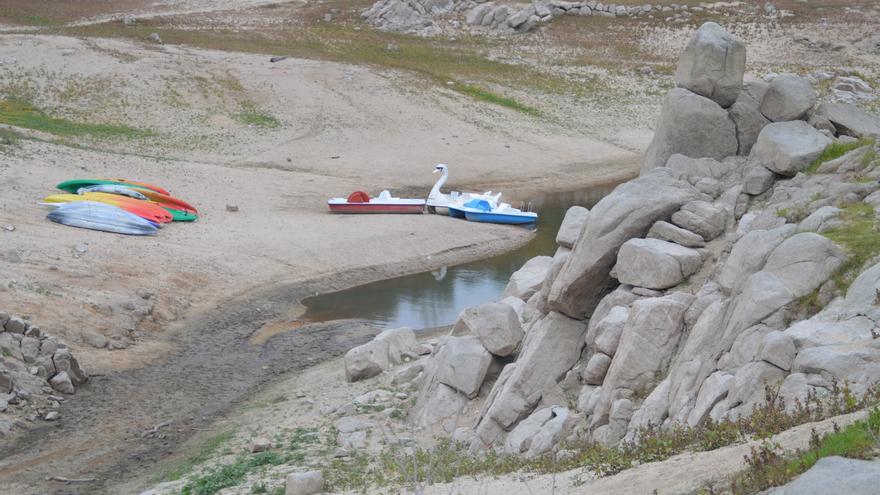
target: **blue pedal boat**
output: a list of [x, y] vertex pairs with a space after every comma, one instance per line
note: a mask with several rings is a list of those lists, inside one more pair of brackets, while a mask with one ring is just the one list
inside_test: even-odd
[[[538, 218], [537, 213], [531, 212], [525, 212], [512, 207], [505, 203], [493, 208], [488, 201], [480, 199], [475, 199], [465, 203], [461, 208], [455, 208], [457, 214], [463, 213], [465, 218], [469, 221], [489, 223], [517, 225], [535, 223]], [[453, 213], [453, 208], [449, 208], [450, 216], [455, 216]]]

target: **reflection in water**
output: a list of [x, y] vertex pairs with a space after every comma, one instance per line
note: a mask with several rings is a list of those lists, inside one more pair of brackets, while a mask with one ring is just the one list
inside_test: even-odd
[[452, 324], [463, 309], [499, 299], [511, 274], [532, 257], [540, 255], [552, 256], [556, 249], [555, 237], [565, 212], [570, 206], [581, 205], [590, 208], [611, 190], [613, 185], [581, 191], [543, 196], [530, 200], [530, 208], [540, 214], [535, 238], [519, 249], [491, 258], [469, 263], [376, 282], [333, 293], [313, 297], [302, 301], [308, 307], [303, 319], [307, 321], [324, 321], [348, 318], [364, 319], [382, 328], [410, 327], [416, 329], [429, 328]]

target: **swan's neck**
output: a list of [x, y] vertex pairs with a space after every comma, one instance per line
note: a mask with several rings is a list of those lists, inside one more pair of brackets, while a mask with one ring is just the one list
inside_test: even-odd
[[439, 198], [441, 195], [440, 189], [446, 182], [448, 178], [448, 169], [443, 169], [441, 176], [434, 185], [432, 189], [429, 194], [429, 199]]

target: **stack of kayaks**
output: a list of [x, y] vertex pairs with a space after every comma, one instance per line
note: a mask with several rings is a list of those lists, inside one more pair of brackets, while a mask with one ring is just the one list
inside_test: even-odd
[[198, 212], [196, 208], [185, 201], [171, 196], [167, 190], [150, 184], [123, 179], [80, 179], [63, 182], [56, 187], [67, 193], [47, 196], [42, 203], [55, 209], [47, 217], [54, 222], [77, 227], [133, 235], [155, 235], [161, 226], [173, 221], [192, 222], [198, 218]]

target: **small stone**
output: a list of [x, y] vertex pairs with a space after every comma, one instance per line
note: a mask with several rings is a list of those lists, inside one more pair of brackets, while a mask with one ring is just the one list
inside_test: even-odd
[[88, 247], [84, 244], [82, 243], [78, 243], [73, 246], [73, 248], [74, 252], [78, 254], [84, 254], [88, 251]]
[[7, 224], [2, 226], [2, 230], [10, 232], [12, 232], [16, 230], [16, 228], [14, 225], [10, 224]]
[[347, 450], [343, 448], [340, 447], [335, 449], [332, 455], [335, 458], [342, 458], [349, 457], [351, 453]]
[[238, 205], [232, 204], [227, 204], [226, 206], [226, 210], [229, 212], [237, 212], [240, 210], [239, 209]]
[[[274, 63], [282, 61], [286, 59], [288, 57], [284, 56], [274, 56], [270, 58], [270, 63]], [[287, 160], [290, 161], [290, 159]]]
[[323, 474], [319, 471], [310, 471], [308, 472], [288, 474], [285, 495], [314, 495], [322, 492], [324, 483]]
[[250, 448], [250, 452], [255, 453], [263, 452], [270, 450], [272, 445], [270, 441], [264, 438], [258, 438], [251, 443]]
[[50, 383], [53, 388], [58, 391], [62, 393], [70, 395], [75, 393], [75, 389], [67, 372], [63, 371], [50, 379]]
[[131, 14], [127, 14], [122, 17], [122, 23], [127, 26], [131, 26], [136, 24], [137, 22], [135, 17]]
[[46, 413], [44, 417], [45, 421], [54, 421], [60, 419], [61, 415], [59, 412], [55, 411], [51, 411], [47, 413]]
[[108, 344], [108, 340], [105, 336], [95, 333], [89, 332], [85, 332], [82, 336], [83, 342], [92, 347], [100, 349], [105, 348]]
[[145, 39], [148, 41], [155, 42], [153, 43], [161, 44], [163, 43], [161, 38], [158, 33], [153, 33], [149, 34]]

